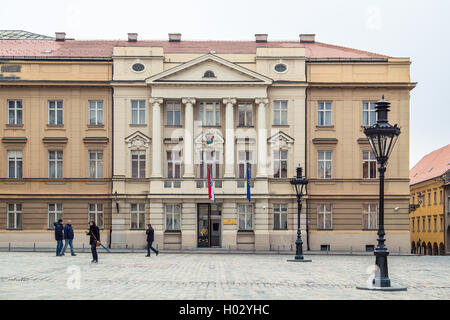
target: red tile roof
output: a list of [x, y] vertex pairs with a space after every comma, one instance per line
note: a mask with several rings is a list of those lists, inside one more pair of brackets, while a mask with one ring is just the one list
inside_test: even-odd
[[431, 179], [438, 177], [450, 170], [450, 143], [446, 146], [432, 152], [423, 157], [410, 171], [409, 175], [410, 181], [410, 185], [412, 185]]
[[[378, 54], [354, 49], [317, 42], [313, 43], [303, 43], [292, 41], [272, 41], [265, 43], [257, 43], [254, 41], [187, 41], [175, 42], [152, 40], [143, 40], [135, 42], [131, 42], [120, 40], [69, 40], [63, 41], [41, 40], [0, 40], [0, 57], [36, 57], [40, 58], [44, 57], [61, 58], [111, 58], [114, 46], [158, 46], [163, 47], [165, 53], [208, 53], [213, 50], [217, 53], [256, 53], [256, 47], [304, 47], [306, 50], [306, 57], [312, 59], [387, 59], [388, 56]], [[43, 53], [47, 50], [52, 50], [48, 53]]]

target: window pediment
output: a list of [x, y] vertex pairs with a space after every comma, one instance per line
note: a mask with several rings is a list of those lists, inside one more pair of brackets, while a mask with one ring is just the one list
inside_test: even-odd
[[149, 143], [151, 142], [151, 138], [139, 131], [137, 131], [125, 138], [125, 142], [127, 143], [129, 149], [136, 150], [145, 150], [149, 148]]
[[195, 138], [194, 143], [197, 150], [218, 150], [223, 149], [224, 140], [222, 136], [220, 131], [215, 129], [210, 129], [202, 131], [202, 133]]
[[269, 140], [268, 141], [272, 146], [272, 148], [281, 149], [287, 149], [291, 148], [295, 140], [291, 137], [282, 131], [279, 131], [267, 139]]

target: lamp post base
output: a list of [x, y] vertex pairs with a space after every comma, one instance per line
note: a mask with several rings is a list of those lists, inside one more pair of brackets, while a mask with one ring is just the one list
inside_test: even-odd
[[357, 286], [356, 288], [361, 290], [378, 291], [407, 291], [407, 287], [399, 286], [394, 286], [384, 287], [374, 286], [360, 285], [362, 286]]
[[312, 262], [312, 260], [306, 259], [287, 259], [287, 262]]

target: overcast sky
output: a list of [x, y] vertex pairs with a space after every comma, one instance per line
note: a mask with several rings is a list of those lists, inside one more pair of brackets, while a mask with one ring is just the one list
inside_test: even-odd
[[294, 0], [260, 0], [256, 1], [240, 0], [170, 0], [122, 1], [100, 0], [54, 1], [50, 0], [28, 1], [10, 1], [2, 1], [0, 9], [0, 29], [21, 29], [41, 34], [53, 36], [55, 31], [65, 31], [68, 37], [78, 39], [126, 39], [127, 32], [137, 32], [140, 39], [166, 39], [169, 32], [181, 32], [184, 39], [195, 40], [254, 40], [254, 33], [269, 33], [269, 40], [297, 40], [300, 33], [315, 33], [317, 41], [341, 45], [398, 57], [411, 57], [411, 80], [419, 84], [411, 93], [411, 104], [410, 167], [414, 166], [425, 154], [450, 143], [450, 91], [449, 73], [450, 69], [449, 49], [450, 33], [450, 0], [409, 1], [395, 0], [318, 0], [314, 1]]

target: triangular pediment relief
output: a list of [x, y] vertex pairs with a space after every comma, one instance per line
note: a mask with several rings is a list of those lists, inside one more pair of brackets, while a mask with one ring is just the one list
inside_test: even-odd
[[267, 139], [270, 144], [274, 147], [281, 149], [283, 149], [290, 148], [294, 142], [294, 138], [293, 138], [287, 134], [282, 131], [279, 131]]
[[271, 79], [251, 70], [212, 54], [206, 54], [190, 61], [179, 65], [163, 72], [146, 79], [146, 83], [155, 84], [162, 83], [166, 84], [175, 83], [193, 83], [197, 84], [226, 83], [272, 84], [272, 79]]
[[220, 130], [214, 129], [208, 129], [203, 131], [201, 131], [203, 132], [194, 139], [194, 143], [197, 149], [223, 149], [224, 140], [221, 134]]
[[125, 141], [130, 149], [135, 150], [144, 150], [149, 148], [149, 144], [151, 140], [151, 138], [139, 131], [137, 131], [125, 138]]

